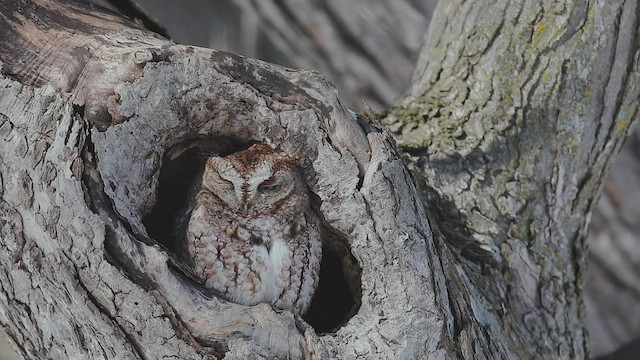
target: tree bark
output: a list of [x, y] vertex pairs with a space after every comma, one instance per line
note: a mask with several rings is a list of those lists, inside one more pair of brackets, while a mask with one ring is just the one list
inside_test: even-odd
[[[216, 31], [215, 34], [246, 34], [228, 39], [209, 39], [209, 45], [214, 48], [227, 47], [244, 54], [295, 67], [309, 67], [311, 63], [331, 79], [340, 91], [340, 97], [355, 108], [360, 108], [359, 100], [363, 99], [376, 108], [381, 101], [372, 96], [377, 88], [361, 69], [376, 68], [376, 63], [385, 63], [391, 57], [406, 56], [405, 61], [392, 61], [394, 72], [383, 71], [378, 74], [387, 77], [387, 82], [396, 84], [393, 88], [394, 93], [382, 104], [384, 108], [392, 105], [391, 100], [400, 95], [407, 86], [419, 48], [411, 46], [404, 46], [405, 51], [397, 51], [397, 44], [405, 44], [413, 38], [405, 34], [424, 34], [436, 1], [408, 2], [368, 2], [363, 5], [354, 0], [340, 5], [351, 7], [346, 11], [325, 11], [333, 4], [283, 1], [273, 4], [269, 1], [258, 2], [237, 0], [239, 11], [234, 12], [235, 24], [255, 24], [240, 31], [236, 25], [227, 25], [226, 31]], [[590, 335], [589, 340], [591, 353], [596, 356], [609, 353], [634, 339], [640, 339], [640, 327], [628, 314], [640, 308], [640, 299], [636, 285], [640, 280], [639, 263], [640, 256], [635, 256], [639, 237], [636, 219], [640, 217], [638, 191], [634, 190], [640, 179], [640, 174], [637, 170], [640, 159], [637, 149], [638, 125], [633, 135], [617, 156], [604, 186], [604, 191], [594, 210], [587, 240], [588, 247], [587, 272], [584, 282], [586, 328]], [[303, 18], [316, 13], [327, 14], [314, 21], [316, 27], [338, 28], [335, 32], [348, 31], [346, 35], [334, 37], [313, 37], [300, 30], [308, 22], [289, 22], [284, 14], [294, 18]], [[377, 42], [373, 52], [362, 46], [341, 46], [348, 39], [364, 37]], [[149, 2], [148, 9], [158, 15], [171, 31], [185, 28], [180, 24], [171, 24], [172, 17], [163, 17]], [[322, 56], [301, 48], [324, 48], [341, 50]], [[350, 76], [331, 76], [337, 72], [329, 70], [333, 64], [343, 65]], [[287, 30], [262, 32], [260, 46], [254, 40], [258, 30], [266, 27]], [[415, 9], [409, 21], [402, 21], [405, 17], [396, 13], [401, 9]], [[200, 36], [210, 25], [201, 22], [201, 28], [191, 30]], [[359, 90], [344, 83], [349, 81], [358, 84]], [[627, 346], [625, 350], [634, 356], [637, 351]], [[273, 44], [284, 43], [291, 45], [281, 49]], [[217, 26], [229, 16], [212, 21]], [[375, 31], [380, 31], [374, 36], [365, 36]], [[304, 41], [293, 41], [298, 37], [304, 37]], [[341, 23], [352, 26], [334, 26]], [[357, 61], [346, 60], [357, 57]], [[616, 353], [613, 358], [621, 356]]]
[[[442, 356], [446, 351], [438, 346], [443, 326], [435, 305], [434, 285], [426, 262], [432, 246], [429, 228], [411, 180], [387, 135], [369, 124], [359, 123], [338, 100], [329, 83], [313, 71], [294, 71], [218, 51], [175, 44], [144, 30], [108, 9], [79, 2], [20, 1], [2, 4], [2, 96], [0, 103], [2, 137], [0, 171], [2, 175], [2, 245], [0, 253], [3, 310], [0, 320], [27, 358], [154, 358], [167, 357], [290, 358], [411, 357]], [[336, 331], [319, 336], [303, 320], [287, 312], [277, 312], [264, 304], [248, 308], [210, 296], [175, 268], [180, 265], [166, 248], [149, 237], [142, 219], [153, 210], [161, 167], [169, 150], [186, 142], [206, 142], [210, 146], [227, 147], [229, 143], [265, 142], [304, 157], [303, 172], [316, 196], [326, 229], [351, 250], [360, 267], [359, 311]]]
[[413, 80], [413, 88], [386, 120], [394, 131], [401, 147], [412, 155], [412, 167], [421, 179], [421, 193], [429, 213], [448, 244], [467, 260], [455, 256], [444, 262], [452, 323], [449, 334], [463, 357], [550, 358], [586, 358], [586, 336], [581, 325], [585, 313], [581, 298], [585, 263], [584, 241], [588, 222], [609, 164], [633, 121], [637, 119], [638, 77], [638, 5], [634, 2], [566, 2], [509, 2], [448, 2], [438, 7], [429, 31], [432, 36], [423, 49]]
[[[385, 132], [351, 117], [326, 81], [315, 72], [290, 70], [212, 50], [177, 45], [146, 32], [116, 14], [73, 2], [20, 1], [2, 5], [2, 96], [0, 100], [0, 220], [1, 306], [0, 320], [27, 357], [201, 357], [226, 355], [230, 358], [264, 357], [369, 358], [443, 358], [586, 357], [580, 296], [584, 256], [583, 241], [588, 217], [610, 159], [637, 113], [638, 77], [636, 4], [615, 2], [603, 4], [554, 3], [522, 4], [443, 3], [438, 10], [409, 95], [385, 120], [396, 134], [400, 146], [411, 154], [411, 165], [437, 236], [433, 239], [412, 182]], [[305, 175], [318, 198], [325, 225], [340, 243], [347, 243], [360, 267], [360, 306], [348, 322], [335, 331], [317, 335], [303, 320], [262, 305], [248, 308], [207, 296], [176, 270], [172, 253], [149, 237], [143, 219], [155, 206], [160, 171], [172, 146], [205, 138], [224, 147], [230, 137], [237, 143], [268, 142], [290, 152], [303, 149]]]

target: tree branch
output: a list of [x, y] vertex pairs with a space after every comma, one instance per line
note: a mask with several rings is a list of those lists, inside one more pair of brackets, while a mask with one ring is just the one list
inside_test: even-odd
[[[447, 241], [467, 260], [456, 257], [445, 271], [447, 280], [460, 285], [449, 287], [454, 327], [449, 334], [465, 358], [481, 351], [485, 356], [563, 358], [586, 357], [585, 334], [580, 325], [585, 313], [581, 297], [585, 259], [584, 242], [588, 220], [610, 163], [632, 123], [638, 118], [637, 99], [640, 91], [638, 65], [638, 4], [632, 1], [582, 2], [528, 2], [518, 3], [500, 2], [441, 2], [433, 18], [430, 39], [422, 51], [414, 77], [413, 88], [386, 120], [395, 133], [401, 147], [412, 155], [413, 169], [422, 182], [422, 196], [430, 214]], [[464, 271], [454, 265], [458, 260]]]

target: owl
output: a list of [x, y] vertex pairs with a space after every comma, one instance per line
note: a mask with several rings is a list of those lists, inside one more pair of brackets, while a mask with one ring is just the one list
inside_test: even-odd
[[265, 144], [256, 144], [245, 150], [225, 156], [211, 156], [206, 159], [201, 180], [194, 188], [182, 220], [187, 255], [195, 273], [205, 282], [205, 286], [227, 300], [246, 305], [265, 303], [300, 314], [306, 312], [319, 280], [319, 270], [322, 253], [321, 228], [319, 219], [310, 206], [309, 190], [297, 166], [297, 160]]

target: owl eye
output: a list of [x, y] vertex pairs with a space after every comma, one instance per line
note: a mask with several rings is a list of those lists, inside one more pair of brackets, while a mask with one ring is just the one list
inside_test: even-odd
[[258, 186], [258, 190], [260, 191], [267, 192], [275, 191], [279, 189], [280, 188], [280, 184], [276, 179], [272, 177], [263, 182]]

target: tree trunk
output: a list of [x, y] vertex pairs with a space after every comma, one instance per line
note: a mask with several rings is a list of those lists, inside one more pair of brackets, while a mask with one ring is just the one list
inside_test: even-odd
[[[386, 118], [402, 147], [412, 155], [411, 164], [436, 235], [433, 239], [422, 204], [388, 134], [360, 118], [354, 120], [325, 79], [311, 71], [293, 71], [218, 51], [174, 44], [137, 26], [108, 9], [69, 2], [21, 1], [0, 5], [2, 79], [0, 103], [0, 283], [1, 321], [26, 357], [75, 358], [246, 357], [337, 358], [479, 358], [586, 357], [580, 293], [584, 260], [583, 240], [587, 221], [610, 159], [637, 113], [638, 81], [636, 4], [516, 4], [444, 3], [438, 10], [409, 95]], [[300, 150], [305, 160], [303, 171], [318, 201], [330, 248], [337, 249], [355, 297], [352, 312], [335, 324], [338, 328], [317, 334], [302, 318], [261, 305], [246, 307], [221, 300], [202, 291], [182, 273], [169, 243], [148, 235], [157, 224], [148, 217], [157, 210], [161, 173], [178, 149], [204, 145], [229, 152], [252, 142], [267, 142], [291, 153]], [[332, 317], [334, 309], [320, 303], [315, 316]]]
[[[204, 43], [216, 48], [229, 48], [244, 54], [282, 64], [302, 68], [311, 66], [320, 69], [340, 90], [340, 98], [358, 109], [362, 98], [375, 108], [381, 103], [386, 106], [406, 88], [419, 48], [410, 45], [415, 37], [406, 34], [422, 34], [432, 16], [435, 1], [403, 1], [385, 2], [367, 1], [365, 5], [355, 1], [341, 3], [281, 1], [276, 4], [266, 1], [235, 0], [239, 10], [233, 12], [234, 24], [255, 24], [248, 27], [229, 24], [229, 13], [217, 18], [218, 9], [213, 12], [216, 17], [210, 24], [204, 19], [212, 14], [202, 13], [202, 21], [193, 18], [200, 28], [189, 28], [180, 23], [172, 23], [174, 16], [164, 16], [160, 8], [165, 8], [171, 3], [158, 6], [156, 2], [142, 1], [148, 9], [158, 16], [167, 26], [170, 33], [183, 36], [179, 31], [190, 29], [193, 33], [184, 41], [194, 41], [205, 32], [216, 36]], [[588, 247], [587, 274], [584, 281], [586, 316], [586, 327], [590, 334], [589, 341], [592, 355], [600, 355], [611, 352], [632, 340], [640, 337], [640, 326], [627, 315], [640, 307], [640, 299], [636, 285], [640, 280], [640, 256], [636, 256], [640, 233], [635, 225], [640, 215], [639, 200], [640, 192], [634, 190], [640, 178], [637, 144], [638, 128], [636, 124], [634, 134], [613, 163], [611, 173], [605, 183], [603, 193], [594, 210], [587, 240]], [[393, 84], [391, 96], [382, 101], [374, 96], [379, 89], [361, 69], [375, 69], [377, 64], [391, 64], [394, 71], [378, 71], [377, 76], [382, 75], [387, 83]], [[327, 28], [324, 32], [347, 33], [329, 37], [310, 36], [315, 28]], [[361, 38], [366, 46], [343, 46], [348, 40]], [[288, 18], [306, 19], [310, 14], [324, 14], [309, 21], [287, 21]], [[320, 56], [310, 49], [341, 49]], [[334, 76], [341, 71], [331, 70], [332, 66], [340, 66], [349, 76]], [[335, 6], [350, 7], [345, 11], [330, 11]], [[631, 351], [632, 357], [638, 352], [627, 346], [623, 351]], [[222, 32], [217, 28], [226, 21], [226, 27]], [[234, 34], [234, 38], [219, 38], [230, 33]], [[282, 29], [278, 31], [267, 30], [258, 33], [258, 29]], [[254, 40], [258, 35], [262, 38], [258, 45]], [[413, 11], [407, 18], [405, 11], [409, 9]], [[214, 25], [217, 31], [206, 31]], [[350, 86], [349, 82], [355, 83], [358, 87]], [[406, 57], [401, 61], [396, 60], [401, 56]], [[288, 44], [282, 48], [277, 44]], [[301, 37], [305, 40], [294, 41]]]
[[[376, 353], [409, 357], [443, 352], [437, 346], [443, 326], [435, 308], [433, 283], [425, 260], [432, 245], [429, 229], [409, 176], [386, 135], [366, 123], [361, 126], [336, 98], [336, 93], [322, 77], [312, 71], [293, 71], [223, 52], [173, 44], [100, 7], [71, 2], [24, 1], [2, 5], [3, 22], [2, 139], [2, 258], [3, 307], [1, 322], [26, 356], [65, 358], [91, 357], [190, 358], [213, 356], [235, 358], [351, 357]], [[250, 142], [265, 142], [302, 156], [304, 174], [317, 200], [327, 232], [336, 246], [351, 247], [359, 268], [361, 295], [357, 300], [359, 311], [337, 330], [320, 337], [305, 322], [288, 312], [277, 312], [265, 304], [249, 307], [223, 301], [202, 291], [179, 271], [170, 243], [158, 243], [147, 236], [154, 223], [143, 224], [154, 208], [162, 165], [169, 163], [172, 151], [193, 143], [227, 152]], [[319, 314], [330, 317], [333, 309], [319, 305]], [[24, 8], [30, 9], [28, 19], [21, 15]], [[387, 273], [383, 278], [377, 271], [384, 268]]]
[[586, 358], [586, 337], [582, 325], [585, 310], [581, 298], [585, 265], [585, 241], [587, 225], [606, 172], [632, 122], [636, 120], [639, 85], [638, 60], [638, 2], [577, 2], [537, 2], [481, 4], [477, 2], [449, 2], [436, 10], [430, 30], [432, 37], [423, 50], [413, 80], [413, 88], [387, 118], [402, 148], [412, 154], [412, 167], [422, 180], [421, 193], [433, 224], [437, 224], [445, 239], [466, 261], [456, 257], [444, 263], [453, 322], [449, 334], [463, 356], [494, 358], [497, 353], [507, 358]]

